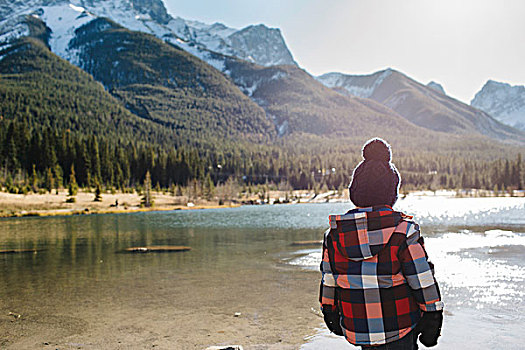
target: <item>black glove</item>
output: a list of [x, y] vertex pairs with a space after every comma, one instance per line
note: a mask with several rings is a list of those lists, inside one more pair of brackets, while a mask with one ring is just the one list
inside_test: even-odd
[[343, 336], [344, 335], [340, 324], [340, 316], [338, 311], [334, 311], [328, 310], [324, 308], [322, 311], [324, 316], [324, 320], [329, 330], [335, 334], [339, 336]]
[[418, 333], [421, 333], [419, 337], [420, 342], [427, 347], [432, 347], [436, 345], [438, 338], [441, 334], [441, 329], [443, 321], [443, 311], [424, 312], [422, 318], [418, 324], [417, 329]]

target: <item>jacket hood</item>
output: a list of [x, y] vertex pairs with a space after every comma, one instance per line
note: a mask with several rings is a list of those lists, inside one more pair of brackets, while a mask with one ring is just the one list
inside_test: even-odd
[[351, 210], [343, 215], [332, 215], [329, 217], [330, 223], [330, 234], [335, 245], [341, 255], [349, 259], [357, 261], [371, 258], [375, 256], [386, 246], [399, 223], [407, 216], [400, 212], [395, 211], [389, 206], [386, 205], [363, 208], [358, 208]]

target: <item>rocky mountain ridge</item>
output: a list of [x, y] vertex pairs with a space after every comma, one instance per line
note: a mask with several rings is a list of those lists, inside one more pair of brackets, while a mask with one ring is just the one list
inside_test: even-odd
[[263, 25], [249, 26], [240, 30], [227, 27], [219, 23], [209, 25], [195, 21], [189, 21], [169, 15], [162, 1], [157, 0], [34, 0], [9, 2], [2, 0], [0, 5], [0, 42], [5, 44], [29, 34], [29, 29], [25, 23], [25, 16], [33, 16], [41, 18], [51, 30], [50, 46], [53, 52], [64, 58], [74, 61], [74, 54], [67, 48], [76, 30], [93, 19], [100, 17], [105, 17], [129, 29], [152, 34], [161, 39], [195, 51], [212, 51], [250, 61], [265, 66], [287, 64], [296, 65], [279, 29], [267, 27]]
[[510, 125], [521, 130], [525, 130], [525, 86], [522, 85], [512, 86], [510, 84], [489, 80], [475, 96], [470, 105], [486, 112], [503, 123]]
[[[348, 125], [357, 125], [360, 120], [382, 118], [386, 125], [399, 125], [399, 116], [422, 128], [448, 133], [485, 135], [502, 140], [524, 140], [523, 134], [501, 124], [485, 113], [446, 96], [443, 92], [420, 84], [398, 72], [388, 69], [370, 75], [354, 76], [332, 73], [317, 78], [320, 82], [346, 96], [342, 100], [329, 92], [306, 72], [298, 68], [289, 51], [279, 30], [257, 25], [238, 30], [216, 23], [210, 25], [169, 16], [161, 0], [33, 0], [10, 3], [0, 0], [0, 43], [0, 60], [15, 38], [30, 35], [32, 25], [46, 27], [41, 38], [54, 53], [90, 73], [109, 90], [126, 82], [127, 86], [139, 75], [141, 84], [167, 70], [165, 66], [143, 67], [136, 63], [142, 59], [136, 56], [130, 61], [126, 59], [128, 42], [124, 40], [97, 42], [83, 40], [83, 36], [118, 28], [151, 34], [169, 45], [180, 48], [204, 61], [226, 75], [241, 91], [266, 112], [266, 118], [272, 122], [279, 137], [294, 132], [311, 132], [317, 134], [337, 132], [348, 135], [357, 133], [355, 128], [347, 128]], [[162, 88], [177, 89], [185, 84], [174, 78], [170, 81], [161, 81]], [[98, 51], [113, 53], [110, 60], [101, 60], [91, 48], [95, 43]], [[147, 117], [152, 113], [135, 106], [133, 111]], [[115, 96], [127, 101], [131, 95], [114, 92]], [[133, 62], [135, 69], [122, 69], [125, 62]], [[145, 89], [132, 89], [134, 94], [145, 94]], [[105, 33], [100, 40], [111, 36]], [[163, 91], [161, 96], [170, 96]], [[221, 80], [220, 85], [229, 83]], [[281, 65], [289, 65], [285, 70]], [[335, 127], [339, 123], [345, 127]], [[119, 35], [126, 35], [124, 30]]]
[[459, 134], [469, 134], [478, 133], [502, 140], [516, 138], [521, 141], [525, 139], [524, 133], [502, 123], [496, 120], [487, 113], [463, 103], [445, 94], [443, 89], [432, 84], [426, 86], [397, 71], [389, 68], [369, 75], [347, 75], [340, 73], [329, 73], [316, 78], [327, 86], [345, 95], [372, 99], [395, 111], [416, 125], [436, 131]]

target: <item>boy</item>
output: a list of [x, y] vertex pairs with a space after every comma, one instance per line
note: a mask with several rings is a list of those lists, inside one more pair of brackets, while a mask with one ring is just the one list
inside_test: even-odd
[[411, 217], [391, 209], [397, 199], [400, 180], [397, 170], [391, 162], [391, 148], [385, 141], [376, 138], [368, 141], [363, 148], [363, 161], [355, 168], [350, 186], [350, 200], [358, 207], [343, 215], [330, 215], [330, 229], [325, 233], [321, 266], [322, 278], [320, 294], [320, 302], [325, 321], [329, 329], [337, 335], [344, 335], [349, 342], [365, 349], [399, 349], [405, 350], [418, 349], [417, 338], [427, 347], [436, 345], [441, 330], [443, 305], [438, 286], [433, 274], [433, 266], [428, 260], [418, 226]]

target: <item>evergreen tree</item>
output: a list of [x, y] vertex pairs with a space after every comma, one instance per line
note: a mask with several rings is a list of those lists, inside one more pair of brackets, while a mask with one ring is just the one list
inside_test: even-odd
[[69, 181], [68, 190], [68, 195], [71, 197], [73, 197], [77, 195], [78, 190], [78, 186], [76, 180], [75, 174], [75, 170], [74, 165], [71, 165]]
[[32, 173], [30, 179], [30, 184], [31, 190], [35, 193], [37, 193], [39, 188], [38, 187], [38, 178], [36, 170], [36, 167], [33, 163], [32, 169]]
[[7, 176], [5, 186], [6, 184], [6, 190], [10, 193], [18, 193], [18, 189], [14, 186], [13, 179], [10, 173]]
[[97, 180], [95, 185], [96, 187], [95, 192], [95, 196], [94, 201], [97, 202], [101, 202], [102, 200], [101, 192], [102, 193], [100, 182], [99, 184], [98, 180]]
[[91, 171], [91, 180], [96, 187], [102, 180], [101, 175], [101, 164], [99, 152], [99, 145], [96, 138], [92, 137], [90, 141], [90, 147], [89, 151], [91, 155], [90, 164], [92, 168]]
[[213, 197], [215, 188], [213, 182], [209, 173], [206, 175], [206, 179], [204, 181], [204, 196], [207, 200], [211, 200]]
[[516, 169], [517, 175], [516, 174], [517, 180], [517, 181], [516, 185], [518, 190], [522, 190], [523, 188], [523, 182], [522, 173], [523, 175], [522, 168], [522, 156], [520, 152], [517, 157], [516, 165]]
[[461, 188], [464, 189], [468, 189], [470, 186], [466, 173], [463, 173], [461, 177]]
[[153, 203], [151, 192], [151, 178], [149, 170], [146, 173], [145, 179], [143, 185], [143, 196], [142, 200], [141, 205], [147, 208], [152, 207]]
[[503, 190], [508, 187], [511, 183], [511, 174], [510, 165], [508, 160], [506, 160], [505, 163], [503, 178], [502, 185], [502, 190]]
[[9, 138], [8, 141], [6, 148], [6, 153], [7, 155], [6, 160], [7, 168], [12, 171], [16, 170], [19, 166], [18, 158], [17, 153], [18, 155], [17, 148], [15, 142], [13, 138]]
[[62, 169], [59, 164], [56, 164], [55, 168], [54, 169], [54, 174], [57, 193], [58, 193], [58, 191], [63, 185], [63, 173]]
[[45, 179], [45, 189], [51, 193], [51, 192], [55, 186], [55, 179], [53, 175], [52, 168], [47, 168]]

